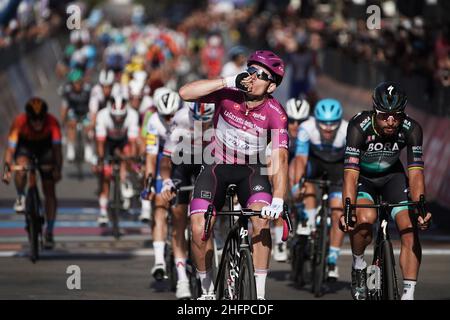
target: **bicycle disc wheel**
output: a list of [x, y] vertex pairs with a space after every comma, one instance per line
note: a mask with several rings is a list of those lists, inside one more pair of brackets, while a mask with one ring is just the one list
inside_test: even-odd
[[393, 253], [392, 245], [390, 241], [385, 240], [382, 244], [382, 276], [383, 298], [386, 300], [398, 300], [399, 298], [397, 283], [395, 268], [395, 261]]
[[255, 279], [253, 262], [251, 252], [248, 248], [240, 249], [239, 277], [238, 280], [238, 296], [237, 294], [239, 300], [257, 300], [256, 284]]
[[30, 188], [27, 195], [26, 202], [27, 213], [28, 218], [27, 220], [29, 237], [30, 251], [30, 259], [34, 264], [39, 258], [39, 235], [41, 231], [41, 220], [39, 214], [39, 202], [36, 188]]
[[324, 215], [323, 212], [320, 212], [321, 220], [316, 236], [317, 236], [316, 247], [313, 262], [313, 284], [312, 288], [315, 297], [319, 297], [323, 294], [322, 289], [324, 280], [325, 272], [325, 263], [327, 247], [327, 223], [326, 219], [323, 219]]

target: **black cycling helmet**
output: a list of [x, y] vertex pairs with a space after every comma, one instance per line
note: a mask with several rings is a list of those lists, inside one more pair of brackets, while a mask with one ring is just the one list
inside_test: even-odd
[[407, 102], [407, 98], [405, 93], [398, 84], [390, 81], [379, 83], [375, 89], [373, 93], [373, 105], [374, 109], [383, 112], [400, 112], [404, 111]]
[[42, 98], [36, 97], [31, 97], [27, 102], [25, 106], [25, 110], [28, 118], [31, 119], [36, 120], [40, 120], [44, 119], [47, 114], [48, 109], [48, 105], [47, 104]]

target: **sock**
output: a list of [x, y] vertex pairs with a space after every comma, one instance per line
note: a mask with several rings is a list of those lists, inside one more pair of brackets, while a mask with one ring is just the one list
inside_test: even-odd
[[275, 229], [275, 243], [277, 244], [282, 243], [283, 230], [283, 226], [277, 226], [273, 229]]
[[357, 255], [353, 254], [353, 261], [352, 265], [353, 269], [362, 270], [366, 268], [367, 266], [367, 265], [364, 259], [364, 254], [360, 255]]
[[47, 225], [46, 232], [49, 233], [53, 233], [54, 226], [55, 222], [55, 220], [49, 220], [47, 221]]
[[186, 259], [184, 258], [175, 258], [175, 263], [177, 271], [178, 281], [186, 281], [188, 280], [186, 272]]
[[165, 266], [164, 253], [165, 241], [154, 241], [153, 244], [155, 256], [155, 264], [164, 264]]
[[109, 199], [105, 197], [101, 197], [99, 199], [100, 213], [102, 216], [107, 215], [108, 200]]
[[214, 288], [212, 278], [212, 272], [211, 270], [205, 271], [201, 271], [197, 270], [197, 274], [198, 274], [202, 289], [202, 294], [213, 294], [214, 292]]
[[417, 281], [413, 280], [408, 280], [404, 279], [403, 286], [403, 294], [401, 298], [401, 300], [414, 300], [414, 292]]
[[258, 299], [260, 298], [265, 299], [265, 289], [266, 279], [268, 271], [268, 269], [255, 269], [255, 273], [254, 271], [256, 284], [257, 297]]
[[329, 251], [329, 253], [327, 259], [327, 264], [336, 265], [337, 263], [338, 258], [340, 253], [340, 248], [336, 247], [334, 247], [330, 246]]

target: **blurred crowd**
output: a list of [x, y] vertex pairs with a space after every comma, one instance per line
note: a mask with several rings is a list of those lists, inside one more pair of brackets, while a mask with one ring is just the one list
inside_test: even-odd
[[[133, 58], [143, 60], [154, 88], [172, 78], [175, 87], [179, 81], [187, 81], [202, 77], [212, 78], [236, 72], [244, 68], [246, 54], [257, 48], [267, 48], [279, 53], [285, 60], [292, 76], [287, 85], [290, 97], [307, 96], [314, 100], [317, 74], [322, 70], [325, 48], [336, 48], [355, 60], [398, 68], [407, 76], [417, 74], [443, 86], [450, 86], [450, 28], [429, 23], [421, 17], [407, 18], [398, 14], [394, 17], [384, 17], [381, 21], [381, 28], [372, 30], [367, 29], [366, 21], [348, 17], [333, 4], [317, 1], [210, 1], [203, 6], [186, 13], [182, 21], [172, 25], [167, 17], [145, 25], [145, 6], [136, 6], [127, 26], [114, 26], [97, 11], [88, 20], [89, 33], [99, 42], [102, 50], [112, 43], [116, 44], [109, 51], [120, 50], [121, 45], [130, 48], [123, 64], [130, 63]], [[17, 16], [0, 29], [0, 48], [26, 38], [38, 38], [47, 36], [54, 25], [61, 24], [61, 10], [52, 10], [51, 1], [21, 1], [17, 11]]]

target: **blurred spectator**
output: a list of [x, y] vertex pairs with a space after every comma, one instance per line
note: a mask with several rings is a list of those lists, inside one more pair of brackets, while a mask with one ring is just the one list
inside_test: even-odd
[[231, 48], [228, 54], [230, 59], [222, 68], [221, 77], [226, 77], [238, 74], [246, 70], [246, 65], [247, 53], [245, 48], [241, 46], [237, 46], [232, 48]]

